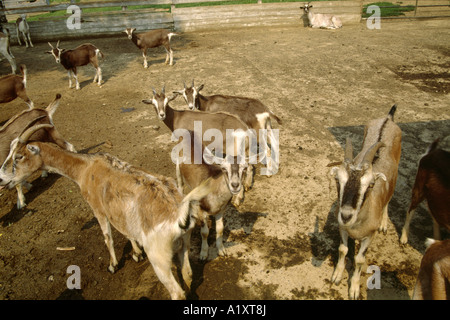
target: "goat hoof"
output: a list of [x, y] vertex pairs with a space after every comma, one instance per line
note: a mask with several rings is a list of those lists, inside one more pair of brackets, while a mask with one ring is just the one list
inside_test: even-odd
[[143, 255], [141, 254], [133, 254], [132, 257], [135, 262], [139, 262], [143, 260]]
[[116, 271], [114, 266], [110, 265], [108, 267], [108, 271], [113, 274], [116, 272], [114, 271]]

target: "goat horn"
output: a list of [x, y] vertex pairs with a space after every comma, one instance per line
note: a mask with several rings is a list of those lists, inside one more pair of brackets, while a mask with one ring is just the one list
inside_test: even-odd
[[364, 156], [362, 162], [365, 162], [372, 163], [375, 155], [379, 148], [384, 147], [385, 147], [385, 144], [382, 142], [378, 142], [376, 143], [370, 147]]
[[155, 88], [152, 87], [153, 95], [156, 96], [157, 94]]
[[165, 94], [165, 84], [162, 88], [162, 93]]
[[60, 40], [58, 40], [56, 47], [59, 48]]
[[53, 45], [49, 42], [48, 41], [49, 46], [53, 49], [54, 49]]
[[194, 80], [193, 78], [191, 87], [193, 88], [194, 86]]
[[186, 89], [186, 85], [185, 81], [183, 81], [184, 87], [184, 89]]
[[27, 143], [29, 138], [37, 131], [41, 129], [48, 128], [53, 128], [53, 125], [49, 124], [42, 124], [34, 126], [30, 128], [29, 128], [19, 136], [19, 141], [21, 144], [25, 144]]
[[346, 140], [345, 154], [344, 158], [344, 162], [349, 163], [351, 163], [353, 160], [353, 148], [351, 138], [347, 137]]

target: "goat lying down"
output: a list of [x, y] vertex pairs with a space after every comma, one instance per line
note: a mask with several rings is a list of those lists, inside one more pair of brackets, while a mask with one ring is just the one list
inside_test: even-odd
[[308, 18], [309, 26], [313, 28], [314, 28], [337, 29], [342, 27], [342, 23], [339, 17], [334, 16], [334, 15], [315, 13], [312, 12], [311, 9], [314, 6], [309, 3], [299, 8], [303, 9]]
[[110, 224], [130, 240], [133, 248], [133, 258], [137, 261], [141, 260], [143, 248], [159, 279], [169, 292], [172, 299], [185, 299], [185, 293], [174, 277], [171, 270], [173, 254], [178, 252], [184, 281], [189, 289], [192, 279], [192, 272], [188, 258], [190, 234], [194, 225], [199, 201], [209, 193], [208, 179], [183, 198], [177, 187], [174, 179], [153, 175], [143, 170], [134, 167], [112, 156], [105, 154], [79, 154], [64, 150], [52, 144], [40, 142], [28, 142], [28, 138], [32, 135], [34, 130], [38, 130], [52, 125], [41, 125], [30, 128], [12, 142], [10, 154], [0, 170], [0, 185], [11, 187], [28, 177], [32, 172], [41, 169], [61, 174], [77, 183], [83, 196], [90, 206], [100, 225], [110, 256], [109, 272], [114, 272], [119, 264], [115, 254]]
[[387, 231], [388, 212], [388, 205], [394, 192], [398, 173], [398, 167], [401, 151], [401, 129], [392, 121], [397, 106], [393, 105], [387, 117], [370, 121], [365, 128], [364, 135], [364, 140], [361, 152], [354, 158], [351, 140], [347, 139], [343, 164], [331, 168], [331, 176], [335, 178], [337, 187], [339, 207], [337, 214], [341, 243], [339, 247], [339, 259], [332, 277], [332, 282], [339, 284], [342, 278], [345, 267], [345, 257], [348, 251], [348, 236], [361, 242], [358, 253], [355, 257], [355, 269], [352, 277], [349, 291], [351, 299], [358, 299], [360, 291], [360, 273], [365, 260], [365, 254], [377, 231]]

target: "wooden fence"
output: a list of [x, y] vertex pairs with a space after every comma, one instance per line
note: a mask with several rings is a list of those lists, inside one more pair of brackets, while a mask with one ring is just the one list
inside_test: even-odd
[[[138, 1], [117, 1], [81, 2], [76, 4], [81, 10], [80, 29], [70, 29], [67, 25], [67, 21], [72, 13], [70, 12], [61, 17], [37, 21], [29, 21], [30, 29], [33, 41], [49, 41], [54, 40], [116, 35], [123, 31], [127, 27], [135, 27], [138, 31], [161, 28], [168, 28], [179, 32], [217, 29], [237, 27], [305, 25], [305, 17], [299, 8], [304, 2], [294, 2], [262, 3], [258, 0], [251, 4], [231, 5], [233, 4], [187, 7], [181, 5], [188, 3], [209, 2], [221, 1], [219, 0], [142, 0]], [[32, 3], [22, 0], [8, 0], [4, 2], [6, 9], [0, 10], [5, 12], [9, 22], [4, 26], [10, 30], [12, 43], [17, 42], [14, 23], [17, 16], [22, 13], [35, 14], [61, 10], [66, 11], [71, 1], [54, 5], [46, 5], [44, 0], [38, 0]], [[314, 2], [315, 12], [335, 14], [340, 17], [344, 25], [360, 23], [364, 3], [368, 0], [343, 0], [339, 1], [320, 1]], [[118, 10], [99, 13], [84, 13], [85, 8], [118, 7]], [[132, 6], [139, 5], [165, 5], [165, 8], [156, 8], [133, 10]], [[430, 1], [438, 1], [450, 4], [449, 0], [426, 0]], [[405, 0], [414, 2], [425, 0]]]

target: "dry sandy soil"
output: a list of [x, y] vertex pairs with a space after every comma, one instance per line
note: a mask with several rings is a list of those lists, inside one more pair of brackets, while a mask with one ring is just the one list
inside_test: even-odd
[[[229, 207], [225, 215], [225, 245], [228, 251], [228, 257], [218, 257], [214, 243], [215, 231], [211, 230], [209, 260], [199, 262], [200, 231], [194, 230], [190, 255], [194, 273], [193, 289], [189, 299], [276, 299], [280, 300], [331, 299], [348, 299], [348, 279], [352, 272], [353, 254], [349, 254], [347, 268], [340, 286], [329, 282], [338, 256], [339, 235], [335, 215], [336, 206], [335, 189], [329, 190], [327, 163], [342, 160], [345, 137], [352, 136], [356, 149], [361, 146], [363, 126], [369, 119], [384, 117], [395, 102], [398, 106], [395, 119], [403, 131], [402, 153], [396, 190], [389, 207], [389, 226], [387, 234], [377, 235], [367, 254], [367, 265], [377, 265], [381, 272], [381, 289], [367, 289], [366, 282], [370, 274], [363, 273], [361, 283], [361, 299], [410, 299], [423, 252], [425, 239], [432, 236], [431, 220], [424, 206], [418, 210], [412, 224], [409, 243], [404, 246], [398, 243], [419, 158], [433, 139], [450, 134], [450, 20], [383, 22], [380, 30], [368, 30], [364, 24], [345, 27], [339, 31], [313, 30], [302, 26], [238, 29], [227, 32], [209, 31], [183, 34], [173, 39], [175, 64], [171, 67], [164, 64], [164, 49], [151, 50], [149, 69], [144, 69], [139, 51], [125, 36], [85, 40], [96, 44], [105, 54], [103, 66], [104, 83], [101, 89], [92, 83], [94, 70], [90, 65], [80, 69], [81, 90], [68, 89], [67, 73], [45, 51], [49, 49], [47, 43], [36, 43], [34, 48], [12, 47], [18, 63], [25, 63], [29, 71], [28, 92], [37, 107], [45, 107], [60, 92], [63, 98], [54, 118], [55, 126], [81, 152], [108, 152], [130, 163], [156, 173], [176, 177], [169, 153], [173, 147], [168, 128], [158, 120], [151, 106], [143, 104], [141, 100], [150, 97], [152, 86], [159, 90], [165, 85], [167, 92], [183, 89], [183, 81], [205, 83], [204, 94], [222, 93], [258, 98], [283, 119], [283, 125], [275, 125], [280, 131], [280, 170], [274, 177], [258, 176], [240, 208]], [[0, 197], [0, 299], [168, 299], [169, 295], [157, 278], [148, 260], [137, 263], [131, 259], [131, 244], [120, 233], [114, 232], [116, 252], [120, 261], [120, 269], [113, 275], [107, 271], [109, 256], [98, 224], [74, 182], [54, 174], [45, 179], [36, 174], [31, 181], [34, 187], [26, 193], [26, 209], [16, 210], [16, 190], [2, 190]], [[78, 265], [81, 271], [81, 290], [69, 290], [66, 285], [68, 265]], [[27, 107], [18, 99], [1, 106], [1, 123]], [[9, 74], [10, 68], [6, 60], [0, 63], [0, 74]], [[62, 41], [61, 47], [72, 48], [83, 41]], [[184, 108], [184, 101], [180, 98], [172, 103], [173, 108]], [[74, 251], [57, 251], [56, 247], [75, 247]]]

